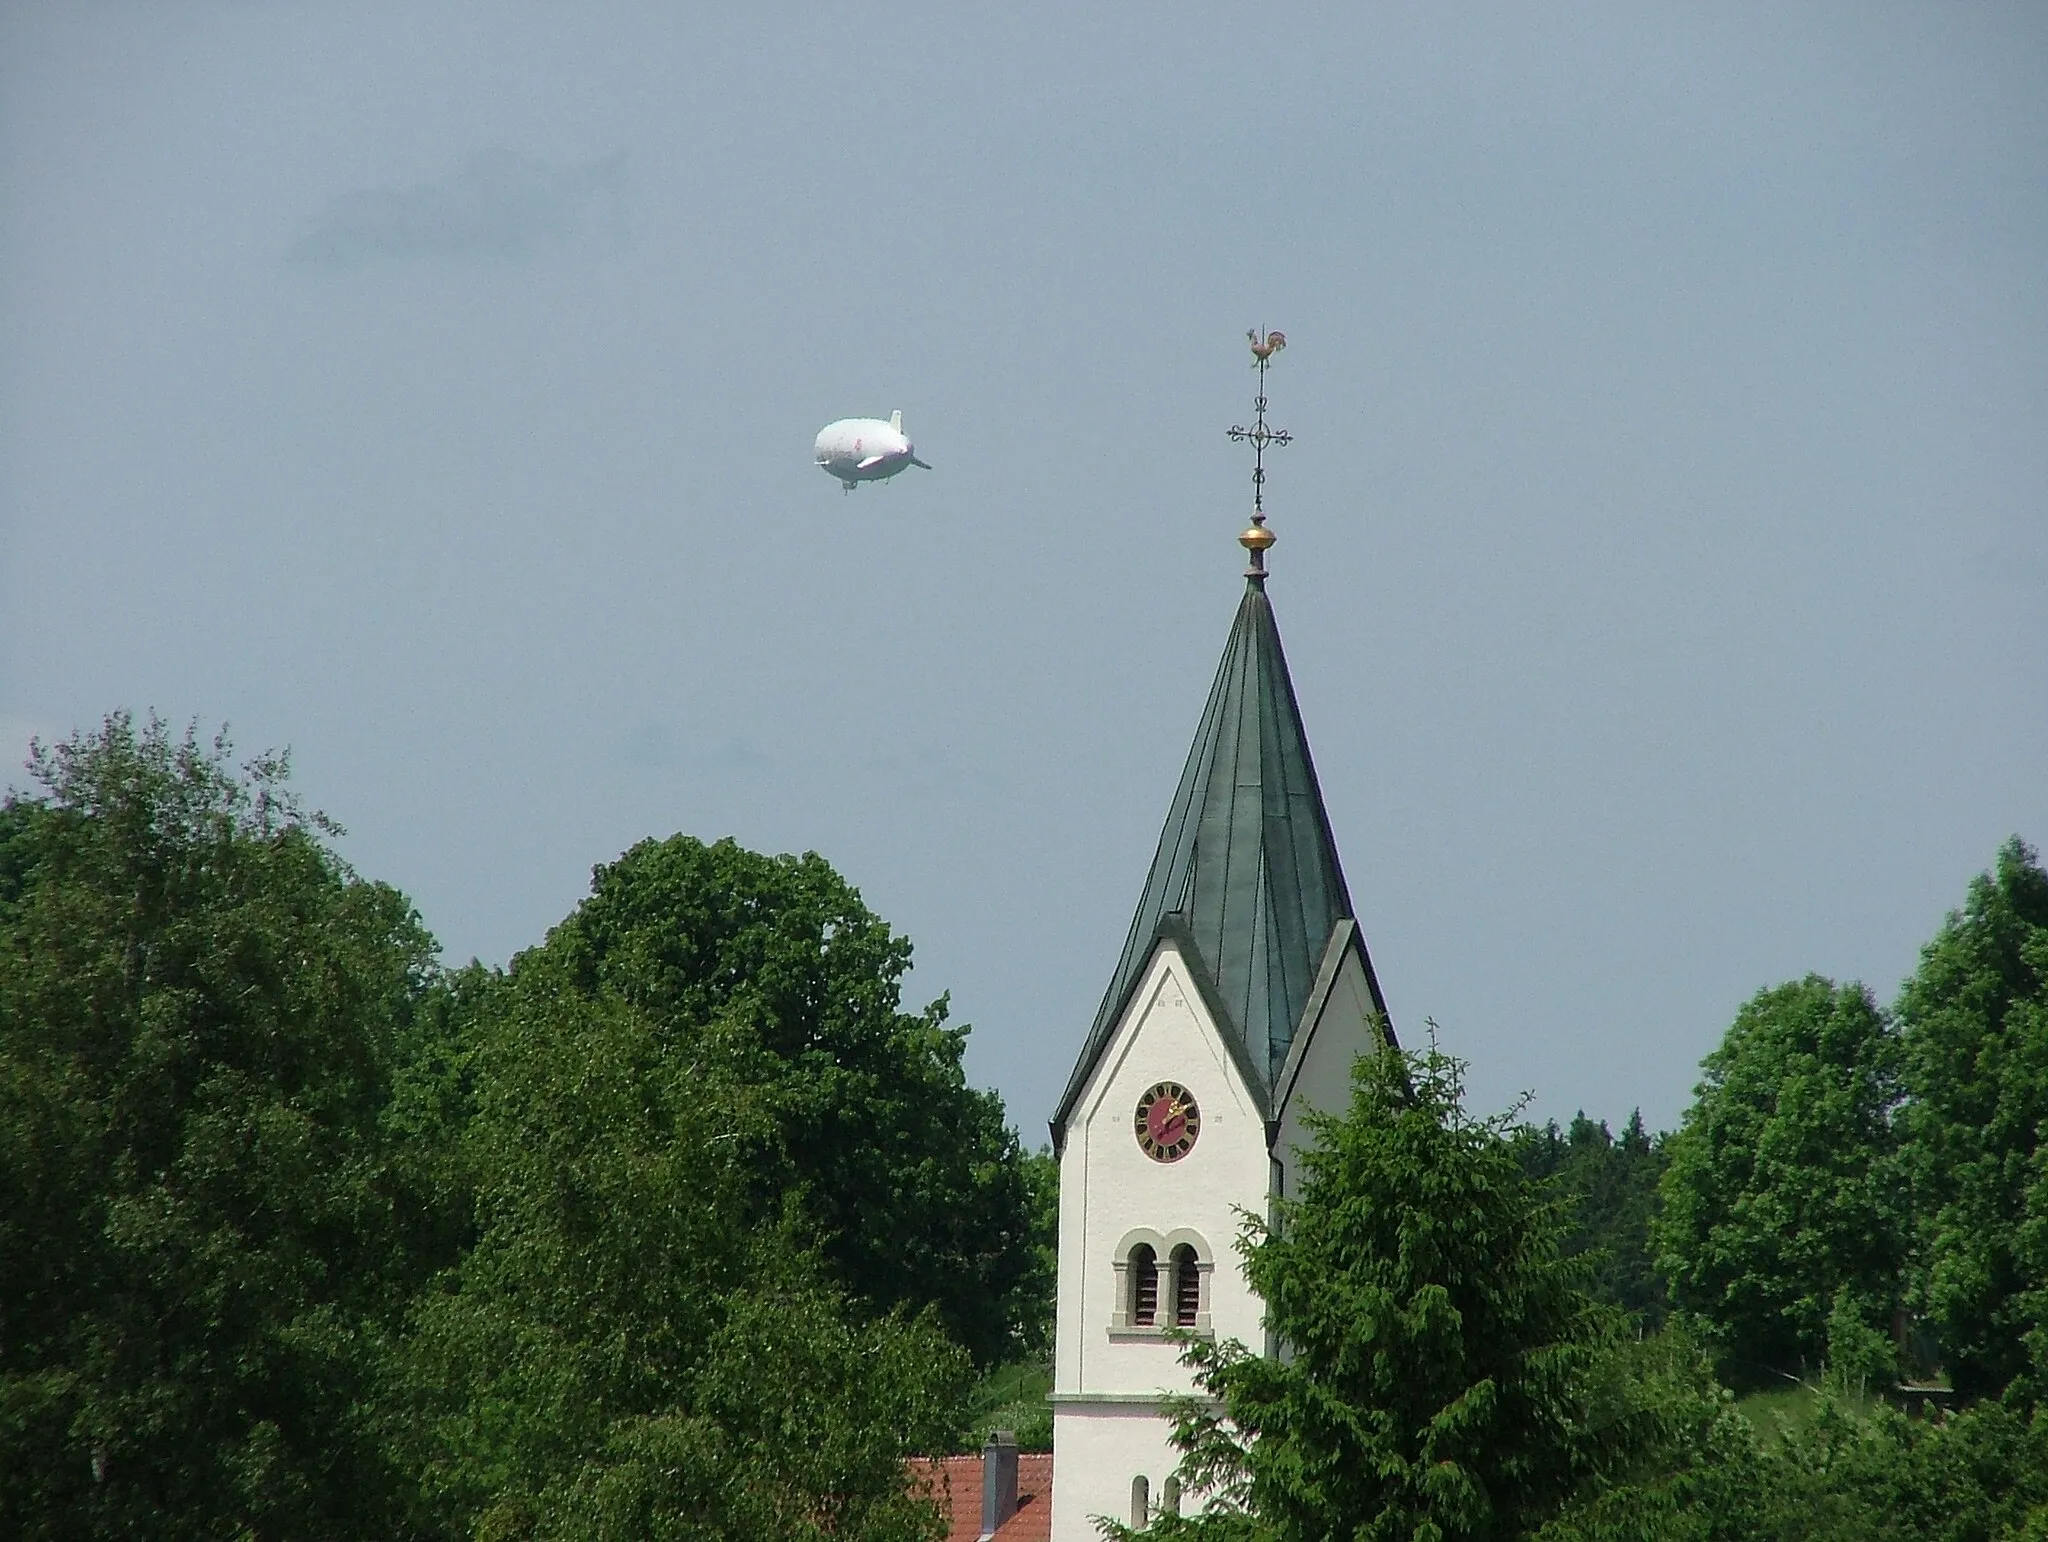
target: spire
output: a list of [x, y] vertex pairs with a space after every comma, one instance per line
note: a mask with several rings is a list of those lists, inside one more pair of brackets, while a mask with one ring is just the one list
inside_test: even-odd
[[1276, 1090], [1311, 1003], [1328, 990], [1329, 968], [1346, 951], [1355, 950], [1374, 1009], [1384, 1021], [1385, 1007], [1354, 918], [1266, 587], [1265, 553], [1276, 542], [1263, 513], [1264, 452], [1292, 442], [1289, 431], [1268, 426], [1265, 380], [1272, 357], [1287, 345], [1282, 332], [1248, 332], [1258, 378], [1253, 427], [1232, 426], [1227, 437], [1254, 448], [1252, 523], [1238, 538], [1250, 556], [1245, 590], [1118, 964], [1051, 1125], [1057, 1142], [1163, 938], [1175, 942], [1249, 1088], [1270, 1121], [1275, 1115]]
[[1334, 931], [1353, 914], [1262, 572], [1251, 573], [1123, 950], [1053, 1124], [1062, 1130], [1162, 937], [1172, 937], [1202, 977], [1203, 992], [1257, 1098], [1269, 1104]]

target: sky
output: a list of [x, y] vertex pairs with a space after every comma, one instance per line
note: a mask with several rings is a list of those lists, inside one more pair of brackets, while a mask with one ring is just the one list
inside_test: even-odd
[[[1813, 970], [1891, 995], [2004, 838], [2048, 836], [2048, 8], [1924, 3], [1016, 7], [193, 3], [0, 5], [0, 748], [7, 763], [120, 707], [230, 731], [241, 753], [289, 747], [301, 793], [343, 823], [348, 860], [409, 894], [452, 962], [503, 963], [575, 907], [597, 862], [672, 831], [827, 856], [917, 948], [910, 994], [973, 1024], [967, 1065], [1035, 1144], [1110, 976], [1240, 593], [1250, 463], [1223, 431], [1251, 413], [1250, 326], [1287, 332], [1272, 374], [1271, 590], [1352, 895], [1400, 1035], [1465, 1057], [1474, 1107], [1672, 1123], [1742, 1000]], [[820, 425], [897, 408], [931, 470], [846, 494], [809, 462]]]

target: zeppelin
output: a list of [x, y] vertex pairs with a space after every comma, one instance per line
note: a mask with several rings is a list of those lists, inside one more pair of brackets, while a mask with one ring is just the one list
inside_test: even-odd
[[840, 480], [845, 490], [852, 491], [860, 482], [886, 480], [910, 465], [928, 470], [932, 468], [915, 455], [913, 443], [902, 433], [902, 412], [893, 411], [888, 421], [866, 418], [850, 418], [831, 423], [816, 436], [813, 461], [824, 471]]

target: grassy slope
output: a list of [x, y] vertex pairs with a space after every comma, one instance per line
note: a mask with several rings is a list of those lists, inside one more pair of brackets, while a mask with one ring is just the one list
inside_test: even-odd
[[1050, 1364], [1040, 1361], [1024, 1361], [992, 1369], [975, 1390], [969, 1449], [979, 1449], [989, 1432], [1000, 1428], [1016, 1431], [1021, 1450], [1046, 1451], [1051, 1450], [1051, 1408], [1046, 1398], [1051, 1386]]

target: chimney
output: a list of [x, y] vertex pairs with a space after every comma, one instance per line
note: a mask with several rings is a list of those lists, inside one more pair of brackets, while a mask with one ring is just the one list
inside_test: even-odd
[[989, 1542], [996, 1532], [1018, 1510], [1019, 1460], [1017, 1438], [1012, 1430], [991, 1431], [982, 1453], [982, 1515], [978, 1542]]

